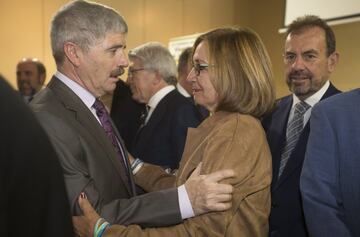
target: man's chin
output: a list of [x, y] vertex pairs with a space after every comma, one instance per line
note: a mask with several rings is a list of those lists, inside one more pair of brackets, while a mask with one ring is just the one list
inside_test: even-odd
[[313, 94], [315, 93], [313, 92], [311, 92], [309, 88], [295, 88], [297, 87], [291, 89], [292, 93], [294, 93], [299, 99], [303, 100], [309, 97]]
[[27, 96], [31, 96], [33, 91], [31, 88], [20, 88], [19, 90], [22, 95]]
[[301, 93], [299, 94], [303, 93], [306, 93], [309, 89], [309, 88], [306, 84], [302, 83], [291, 83], [289, 87], [290, 91], [294, 93], [294, 94]]
[[108, 87], [104, 88], [105, 95], [106, 94], [113, 94], [114, 91], [116, 87], [116, 83], [112, 83], [108, 85], [106, 86]]
[[138, 94], [134, 93], [132, 95], [132, 99], [139, 103], [144, 104], [146, 104], [146, 100], [145, 102]]

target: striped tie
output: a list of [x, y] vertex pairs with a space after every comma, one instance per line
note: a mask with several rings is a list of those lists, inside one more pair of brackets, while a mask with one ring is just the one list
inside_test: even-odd
[[305, 112], [311, 107], [306, 103], [302, 101], [298, 103], [297, 103], [294, 108], [295, 109], [293, 118], [292, 119], [289, 123], [287, 128], [286, 135], [286, 144], [284, 148], [283, 149], [281, 156], [278, 178], [280, 177], [288, 161], [293, 150], [296, 145], [300, 135], [303, 129], [303, 119]]

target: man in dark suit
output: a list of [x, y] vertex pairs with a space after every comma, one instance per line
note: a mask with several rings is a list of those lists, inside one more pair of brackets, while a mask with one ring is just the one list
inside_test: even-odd
[[[118, 77], [129, 63], [125, 53], [127, 25], [122, 16], [113, 9], [99, 4], [86, 1], [72, 1], [60, 9], [53, 18], [51, 26], [51, 42], [53, 54], [57, 65], [57, 71], [46, 88], [39, 92], [31, 103], [31, 107], [48, 134], [60, 160], [62, 166], [72, 214], [81, 214], [77, 201], [81, 192], [85, 193], [92, 204], [98, 211], [112, 223], [119, 223], [126, 224], [137, 223], [143, 226], [157, 226], [168, 225], [180, 222], [184, 218], [207, 211], [224, 209], [229, 207], [228, 203], [223, 203], [220, 195], [220, 202], [212, 205], [197, 203], [195, 199], [210, 198], [209, 192], [195, 194], [201, 187], [196, 188], [196, 183], [201, 186], [213, 184], [214, 177], [224, 177], [228, 172], [205, 177], [205, 181], [200, 177], [193, 177], [185, 185], [178, 188], [166, 190], [141, 196], [136, 196], [132, 172], [127, 157], [127, 152], [120, 137], [99, 97], [112, 92], [115, 88]], [[215, 187], [218, 191], [229, 186], [220, 185]], [[195, 209], [195, 214], [190, 211]]]
[[196, 106], [198, 114], [200, 121], [202, 121], [208, 117], [209, 115], [209, 111], [204, 107], [196, 104], [192, 95], [192, 87], [191, 83], [187, 81], [187, 78], [192, 68], [192, 61], [191, 63], [192, 57], [192, 49], [191, 47], [183, 50], [179, 57], [177, 69], [178, 73], [178, 81], [176, 85], [176, 88], [182, 95], [190, 100]]
[[131, 147], [132, 143], [139, 128], [141, 124], [141, 115], [145, 109], [145, 104], [139, 103], [132, 98], [132, 94], [130, 88], [128, 84], [122, 80], [120, 80], [116, 83], [116, 87], [114, 91], [113, 96], [110, 115], [115, 125], [124, 141], [126, 147]]
[[360, 236], [360, 227], [359, 223], [360, 215], [360, 161], [359, 157], [360, 151], [360, 88], [355, 90], [334, 96], [326, 100], [321, 102], [314, 107], [311, 119], [311, 130], [307, 147], [305, 159], [301, 176], [301, 189], [305, 214], [305, 218], [310, 236], [343, 237]]
[[330, 27], [322, 20], [315, 16], [305, 16], [297, 19], [289, 25], [286, 35], [285, 50], [284, 55], [286, 82], [290, 90], [293, 94], [280, 99], [272, 113], [268, 117], [264, 118], [263, 122], [272, 154], [273, 161], [272, 200], [272, 207], [269, 220], [270, 227], [269, 236], [274, 237], [299, 237], [308, 236], [304, 218], [299, 186], [300, 182], [300, 175], [304, 158], [310, 127], [308, 121], [311, 114], [311, 109], [317, 102], [340, 92], [328, 81], [337, 64], [339, 55], [335, 50], [335, 36]]
[[185, 143], [188, 127], [197, 127], [200, 122], [196, 107], [176, 90], [174, 85], [177, 79], [177, 70], [175, 61], [166, 47], [154, 42], [142, 45], [130, 51], [129, 56], [131, 63], [128, 80], [130, 84], [134, 99], [147, 104], [148, 109], [148, 113], [144, 118], [144, 123], [139, 130], [134, 141], [131, 152], [134, 157], [141, 159], [146, 162], [161, 166], [164, 168], [177, 169], [181, 159]]
[[0, 77], [0, 109], [2, 112], [0, 119], [0, 161], [0, 236], [5, 237], [19, 236], [44, 237], [50, 236], [59, 237], [69, 237], [73, 236], [69, 204], [66, 194], [61, 168], [55, 152], [48, 138], [33, 114], [13, 89]]

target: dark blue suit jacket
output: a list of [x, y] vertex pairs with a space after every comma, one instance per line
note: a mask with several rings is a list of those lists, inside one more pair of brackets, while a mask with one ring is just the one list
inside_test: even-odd
[[186, 98], [180, 94], [177, 90], [173, 90], [164, 97], [159, 103], [153, 112], [149, 120], [144, 127], [140, 128], [133, 144], [131, 152], [133, 156], [141, 159], [146, 162], [173, 169], [178, 167], [184, 148], [188, 127], [197, 127], [201, 122], [198, 116], [196, 107]]
[[[272, 155], [273, 165], [273, 177], [271, 190], [272, 206], [269, 221], [269, 236], [274, 237], [301, 237], [308, 236], [305, 224], [301, 200], [300, 187], [300, 176], [310, 129], [310, 123], [306, 124], [300, 137], [279, 180], [278, 175], [282, 150], [284, 146], [286, 138], [286, 128], [290, 110], [293, 102], [291, 94], [279, 100], [276, 108], [268, 117], [264, 118], [263, 123], [267, 136]], [[340, 92], [331, 83], [328, 89], [322, 98], [323, 99]]]
[[141, 124], [140, 118], [141, 114], [145, 109], [145, 105], [139, 103], [132, 99], [132, 94], [130, 89], [128, 85], [123, 81], [119, 80], [114, 91], [110, 115], [120, 134], [122, 139], [123, 139], [127, 148], [131, 147], [132, 143]]
[[310, 134], [303, 168], [301, 176], [301, 189], [307, 226], [311, 236], [337, 237], [360, 236], [360, 120], [360, 89], [356, 89], [333, 97], [316, 105], [313, 110], [311, 120], [312, 129]]

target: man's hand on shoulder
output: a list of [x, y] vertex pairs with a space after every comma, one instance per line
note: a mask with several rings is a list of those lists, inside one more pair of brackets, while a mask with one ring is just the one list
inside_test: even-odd
[[207, 175], [200, 175], [201, 167], [201, 162], [186, 182], [185, 187], [187, 192], [194, 211], [195, 215], [200, 215], [208, 212], [215, 211], [223, 211], [228, 210], [231, 206], [232, 197], [233, 189], [232, 185], [228, 184], [222, 184], [218, 182], [228, 178], [234, 177], [235, 175], [234, 171], [229, 169], [217, 171]]

